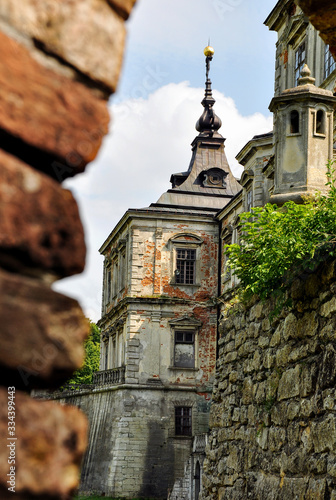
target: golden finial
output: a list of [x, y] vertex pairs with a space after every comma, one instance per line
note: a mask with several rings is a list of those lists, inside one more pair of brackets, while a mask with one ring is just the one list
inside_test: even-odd
[[204, 55], [207, 57], [211, 57], [213, 56], [215, 51], [214, 52], [214, 48], [209, 45], [204, 49]]

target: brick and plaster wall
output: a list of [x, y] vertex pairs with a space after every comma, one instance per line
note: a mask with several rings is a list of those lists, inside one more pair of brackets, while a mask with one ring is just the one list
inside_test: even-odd
[[300, 500], [336, 499], [336, 404], [335, 393], [336, 371], [336, 341], [335, 336], [336, 314], [336, 262], [328, 260], [313, 272], [296, 280], [288, 295], [293, 302], [276, 317], [272, 317], [273, 301], [244, 306], [228, 302], [224, 308], [220, 327], [219, 356], [210, 417], [210, 433], [204, 470], [202, 500], [236, 499], [285, 500], [294, 498]]
[[[3, 0], [0, 4], [0, 172], [0, 308], [1, 314], [0, 387], [0, 495], [2, 499], [12, 498], [14, 491], [16, 499], [53, 498], [67, 498], [77, 488], [79, 467], [86, 444], [87, 419], [75, 408], [61, 406], [49, 401], [32, 400], [28, 395], [32, 388], [57, 386], [68, 378], [82, 364], [84, 352], [82, 343], [88, 333], [88, 324], [77, 302], [52, 290], [50, 286], [55, 280], [81, 272], [85, 262], [84, 234], [76, 202], [71, 192], [62, 187], [62, 181], [83, 171], [88, 163], [93, 160], [108, 129], [109, 118], [107, 100], [116, 87], [121, 67], [125, 36], [125, 23], [135, 0], [60, 0], [21, 1]], [[8, 386], [15, 405], [15, 435], [9, 435], [7, 407]], [[17, 438], [13, 451], [6, 447], [8, 437]], [[9, 451], [15, 453], [13, 468], [9, 469]], [[11, 470], [13, 490], [8, 492], [8, 475]]]

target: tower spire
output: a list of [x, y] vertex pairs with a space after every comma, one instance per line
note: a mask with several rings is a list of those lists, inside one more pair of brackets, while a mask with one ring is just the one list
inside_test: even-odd
[[196, 124], [196, 130], [202, 135], [213, 136], [218, 130], [221, 127], [222, 123], [219, 117], [214, 113], [213, 106], [216, 102], [212, 95], [212, 83], [209, 77], [210, 67], [210, 62], [212, 61], [214, 53], [214, 49], [209, 44], [204, 50], [204, 54], [206, 57], [206, 72], [205, 93], [204, 97], [201, 103], [204, 107], [204, 111], [199, 119]]

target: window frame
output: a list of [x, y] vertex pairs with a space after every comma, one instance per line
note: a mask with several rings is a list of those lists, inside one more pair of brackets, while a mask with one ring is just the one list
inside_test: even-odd
[[[298, 81], [301, 77], [301, 72], [304, 65], [307, 61], [307, 42], [305, 38], [298, 46], [295, 50], [294, 53], [294, 87], [298, 86]], [[300, 57], [304, 52], [304, 58]]]
[[[171, 330], [171, 345], [170, 364], [169, 369], [173, 370], [188, 371], [199, 371], [199, 340], [200, 330], [202, 327], [202, 322], [196, 318], [185, 315], [185, 316], [175, 319], [170, 320], [169, 323]], [[180, 331], [191, 333], [193, 333], [194, 337], [194, 367], [183, 367], [175, 365], [175, 346], [176, 332], [182, 332]]]
[[325, 44], [324, 51], [324, 69], [323, 73], [324, 77], [324, 80], [328, 78], [333, 72], [336, 68], [336, 63], [334, 58], [332, 54], [331, 53], [330, 48], [328, 44]]
[[[195, 248], [181, 247], [176, 247], [175, 266], [175, 280], [176, 284], [181, 285], [195, 285], [196, 281], [196, 263], [197, 253]], [[179, 252], [184, 252], [186, 256], [184, 257], [179, 256]], [[194, 256], [188, 258], [188, 252]]]
[[192, 437], [192, 406], [183, 406], [177, 405], [174, 407], [175, 429], [175, 436], [180, 437]]
[[[201, 247], [204, 242], [202, 238], [195, 234], [191, 233], [178, 233], [169, 239], [170, 255], [170, 265], [171, 279], [170, 284], [175, 286], [182, 287], [189, 287], [193, 288], [200, 286], [200, 267], [201, 251]], [[194, 271], [194, 278], [193, 283], [188, 284], [188, 283], [179, 282], [176, 278], [177, 270], [177, 250], [195, 250]]]
[[[189, 369], [195, 369], [196, 361], [196, 330], [193, 328], [174, 328], [174, 345], [173, 360], [173, 364], [174, 368]], [[193, 360], [192, 366], [181, 364], [177, 363], [176, 349], [176, 345], [192, 345], [192, 362]], [[182, 334], [183, 336], [192, 335], [192, 341], [184, 340], [177, 340], [177, 336]]]

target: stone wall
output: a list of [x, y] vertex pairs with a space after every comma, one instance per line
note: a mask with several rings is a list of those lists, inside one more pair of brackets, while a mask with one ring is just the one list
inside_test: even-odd
[[50, 286], [55, 280], [81, 272], [85, 262], [84, 234], [76, 203], [70, 191], [62, 188], [61, 181], [83, 171], [88, 162], [93, 160], [108, 129], [109, 118], [107, 100], [116, 87], [122, 59], [125, 35], [125, 23], [135, 0], [21, 0], [17, 2], [2, 0], [0, 4], [0, 174], [0, 298], [1, 324], [0, 377], [0, 496], [4, 499], [12, 497], [14, 490], [18, 500], [28, 498], [67, 498], [78, 485], [78, 471], [86, 441], [86, 419], [76, 408], [64, 407], [48, 401], [35, 401], [26, 394], [34, 387], [54, 387], [66, 380], [82, 364], [84, 352], [82, 343], [90, 328], [77, 302], [53, 291]]
[[336, 499], [336, 415], [335, 394], [336, 372], [336, 339], [335, 335], [336, 317], [336, 262], [328, 260], [313, 272], [295, 281], [289, 293], [292, 303], [276, 317], [272, 317], [273, 302], [257, 303], [244, 307], [238, 304], [225, 307], [220, 327], [219, 356], [210, 417], [210, 433], [204, 470], [202, 500], [236, 499], [284, 500], [293, 499]]
[[193, 433], [202, 434], [208, 430], [208, 405], [203, 396], [186, 387], [167, 390], [159, 384], [155, 387], [148, 385], [129, 385], [96, 387], [90, 390], [53, 394], [52, 397], [62, 403], [74, 405], [81, 409], [88, 417], [90, 430], [89, 437], [89, 445], [82, 463], [80, 493], [127, 498], [154, 498], [163, 500], [167, 499], [167, 492], [173, 488], [174, 481], [183, 475], [184, 467], [192, 450], [192, 436], [175, 436], [175, 406], [192, 406]]

